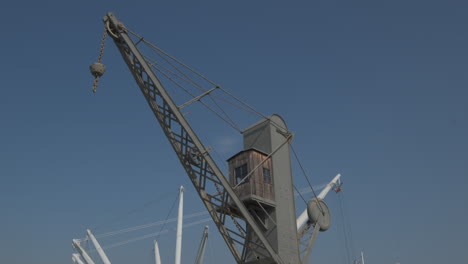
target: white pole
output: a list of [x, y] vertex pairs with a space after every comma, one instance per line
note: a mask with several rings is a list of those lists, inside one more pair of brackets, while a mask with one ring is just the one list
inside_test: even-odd
[[182, 238], [183, 210], [183, 195], [184, 187], [182, 186], [181, 185], [180, 190], [179, 206], [178, 211], [177, 230], [176, 239], [176, 243], [175, 260], [175, 264], [180, 264], [181, 262], [181, 248]]
[[297, 219], [297, 231], [298, 233], [301, 232], [302, 229], [305, 224], [307, 223], [308, 219], [307, 208], [306, 208]]
[[103, 263], [104, 264], [111, 264], [107, 256], [100, 245], [95, 237], [92, 233], [91, 230], [87, 229], [87, 233], [93, 244], [96, 249], [97, 252], [101, 259]]
[[196, 259], [195, 264], [202, 264], [203, 262], [204, 254], [206, 246], [206, 242], [208, 238], [208, 231], [209, 227], [207, 226], [205, 226], [205, 227], [200, 244]]
[[76, 239], [73, 239], [72, 242], [73, 247], [74, 247], [83, 258], [85, 260], [86, 264], [95, 264], [94, 262], [87, 253], [81, 246], [80, 244], [80, 240]]
[[84, 262], [80, 259], [80, 255], [76, 253], [73, 253], [72, 255], [72, 259], [74, 263], [79, 264], [84, 264]]
[[155, 264], [161, 264], [160, 254], [159, 249], [158, 243], [155, 239], [154, 244], [154, 248], [155, 260]]
[[364, 258], [363, 251], [361, 251], [361, 262], [362, 260], [361, 264], [364, 264]]
[[[333, 179], [320, 193], [317, 197], [319, 200], [323, 200], [328, 193], [331, 189], [332, 187], [336, 185], [341, 176], [341, 174], [337, 174]], [[296, 221], [297, 227], [297, 231], [300, 232], [301, 232], [304, 227], [309, 219], [308, 216], [307, 212], [307, 208], [306, 208], [297, 219], [297, 223]]]
[[323, 200], [328, 193], [331, 189], [332, 187], [336, 185], [341, 176], [341, 174], [337, 174], [333, 179], [320, 193], [317, 198]]

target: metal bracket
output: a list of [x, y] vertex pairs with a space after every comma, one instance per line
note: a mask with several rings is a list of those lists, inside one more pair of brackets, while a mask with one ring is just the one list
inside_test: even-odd
[[193, 103], [194, 102], [201, 100], [201, 98], [202, 98], [207, 95], [214, 91], [216, 89], [220, 87], [218, 86], [215, 87], [211, 89], [206, 91], [200, 95], [196, 97], [195, 97], [190, 100], [179, 106], [178, 105], [179, 110]]

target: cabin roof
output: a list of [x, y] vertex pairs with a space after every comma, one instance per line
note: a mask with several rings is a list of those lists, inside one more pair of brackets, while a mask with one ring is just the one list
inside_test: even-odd
[[243, 150], [239, 152], [227, 159], [228, 162], [232, 159], [241, 154], [245, 152], [254, 151], [261, 154], [265, 156], [269, 155], [267, 154], [266, 153], [255, 148], [248, 148], [250, 149]]

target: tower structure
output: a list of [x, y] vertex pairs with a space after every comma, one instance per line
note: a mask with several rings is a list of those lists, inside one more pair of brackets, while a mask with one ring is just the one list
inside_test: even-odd
[[[295, 207], [289, 146], [292, 135], [288, 130], [285, 121], [278, 115], [273, 115], [268, 118], [256, 123], [243, 131], [244, 149], [229, 159], [229, 179], [237, 195], [255, 217], [256, 221], [261, 228], [262, 232], [281, 257], [284, 263], [300, 263], [295, 212]], [[255, 246], [260, 243], [251, 229], [247, 228], [247, 235], [250, 239], [250, 243], [245, 251], [247, 263], [269, 263], [267, 259], [260, 261], [262, 258], [256, 253], [262, 250]]]

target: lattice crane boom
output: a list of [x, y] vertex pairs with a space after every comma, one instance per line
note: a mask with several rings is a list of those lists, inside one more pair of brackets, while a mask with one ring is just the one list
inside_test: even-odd
[[[155, 116], [204, 204], [231, 252], [238, 263], [246, 263], [244, 251], [247, 247], [253, 251], [253, 247], [262, 249], [257, 254], [266, 252], [270, 255], [261, 257], [270, 259], [269, 263], [283, 263], [281, 258], [261, 231], [259, 226], [249, 211], [236, 194], [228, 181], [216, 164], [183, 115], [163, 86], [133, 41], [129, 36], [125, 27], [112, 13], [108, 13], [104, 18], [108, 33], [112, 38]], [[252, 241], [247, 234], [246, 229], [239, 225], [230, 211], [229, 207], [235, 207], [237, 216], [244, 221], [249, 230], [253, 231], [258, 240]], [[239, 230], [233, 230], [235, 225]]]

